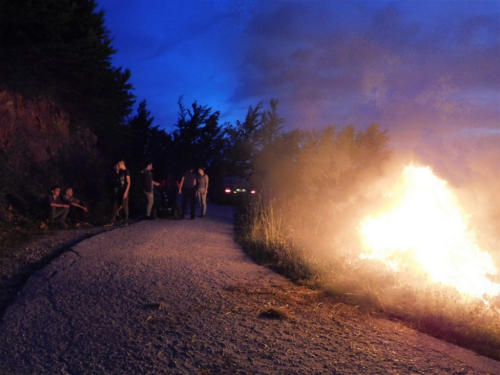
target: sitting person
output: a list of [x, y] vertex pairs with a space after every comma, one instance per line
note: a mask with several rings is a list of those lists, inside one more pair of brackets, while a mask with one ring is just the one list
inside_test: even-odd
[[57, 223], [66, 228], [68, 224], [64, 223], [69, 212], [69, 205], [63, 203], [60, 197], [60, 192], [61, 190], [59, 186], [53, 186], [51, 192], [52, 193], [48, 196], [49, 210], [48, 214], [49, 222], [49, 226], [53, 226], [56, 219]]
[[76, 227], [80, 226], [81, 222], [84, 222], [84, 214], [89, 212], [84, 202], [78, 199], [73, 196], [73, 190], [70, 186], [65, 190], [65, 194], [62, 197], [62, 201], [70, 207], [69, 214], [70, 220], [72, 224]]

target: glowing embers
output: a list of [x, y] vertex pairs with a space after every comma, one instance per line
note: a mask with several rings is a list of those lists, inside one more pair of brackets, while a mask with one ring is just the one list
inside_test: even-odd
[[459, 206], [456, 196], [447, 188], [446, 182], [436, 177], [429, 168], [410, 167], [406, 167], [402, 176], [388, 194], [389, 207], [383, 212], [374, 217], [369, 216], [362, 220], [358, 229], [362, 237], [364, 251], [360, 256], [365, 259], [376, 259], [382, 261], [392, 270], [397, 271], [404, 265], [405, 269], [411, 268], [416, 271], [424, 271], [430, 281], [454, 287], [462, 293], [481, 298], [485, 295], [495, 296], [500, 294], [500, 285], [492, 282], [486, 275], [496, 275], [497, 271], [490, 255], [479, 248], [475, 234], [468, 226], [468, 218]]

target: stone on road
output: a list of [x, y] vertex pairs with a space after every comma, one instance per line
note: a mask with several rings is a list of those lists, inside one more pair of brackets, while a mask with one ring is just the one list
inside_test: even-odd
[[231, 208], [211, 205], [208, 218], [181, 221], [165, 220], [145, 221], [98, 235], [80, 243], [32, 277], [6, 312], [0, 326], [0, 374], [265, 374], [463, 374], [500, 373], [498, 363], [422, 335], [396, 323], [357, 315], [354, 308], [323, 299], [317, 292], [295, 285], [264, 267], [254, 264], [233, 240], [233, 212]]

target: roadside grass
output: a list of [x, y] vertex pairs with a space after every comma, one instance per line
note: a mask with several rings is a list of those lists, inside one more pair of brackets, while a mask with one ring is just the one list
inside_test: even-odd
[[311, 214], [299, 214], [300, 209], [291, 204], [280, 210], [273, 201], [266, 205], [256, 200], [239, 213], [236, 222], [236, 238], [249, 255], [258, 263], [273, 269], [296, 282], [324, 292], [326, 298], [341, 298], [345, 302], [379, 316], [398, 320], [415, 329], [440, 339], [460, 346], [496, 360], [500, 360], [500, 297], [486, 301], [462, 295], [453, 288], [429, 283], [421, 272], [410, 268], [397, 273], [388, 270], [381, 263], [360, 259], [356, 254], [356, 247], [349, 239], [352, 233], [340, 233], [346, 227], [330, 227], [328, 234], [322, 234], [325, 228], [322, 212]]

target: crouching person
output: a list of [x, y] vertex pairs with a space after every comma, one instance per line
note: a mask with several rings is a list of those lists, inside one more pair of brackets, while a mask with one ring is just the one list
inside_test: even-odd
[[78, 199], [73, 196], [73, 189], [69, 187], [65, 191], [65, 193], [62, 198], [63, 203], [69, 205], [69, 215], [70, 221], [77, 229], [82, 224], [87, 225], [85, 222], [85, 214], [88, 213], [88, 209], [85, 204], [85, 203]]
[[60, 192], [61, 190], [59, 186], [53, 186], [51, 192], [51, 193], [48, 197], [49, 207], [49, 211], [48, 215], [49, 219], [49, 226], [53, 226], [56, 221], [62, 227], [67, 228], [67, 224], [65, 223], [66, 219], [69, 212], [69, 205], [63, 202], [60, 197]]

